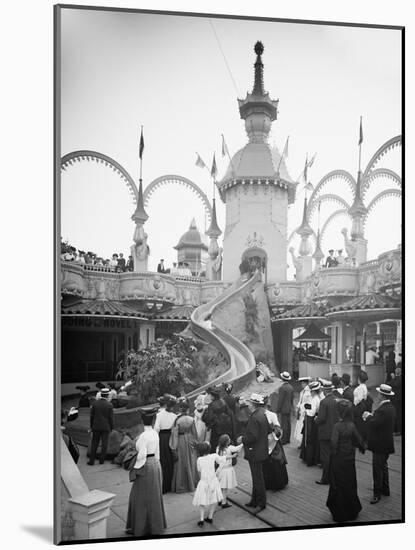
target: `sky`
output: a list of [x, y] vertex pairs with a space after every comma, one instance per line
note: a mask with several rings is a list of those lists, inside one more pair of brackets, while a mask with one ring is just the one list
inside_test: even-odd
[[[95, 150], [115, 158], [138, 182], [139, 172], [138, 146], [141, 125], [144, 129], [143, 188], [161, 175], [174, 174], [191, 179], [212, 199], [213, 191], [209, 172], [195, 165], [197, 151], [209, 167], [215, 151], [220, 177], [225, 173], [229, 160], [221, 155], [222, 134], [232, 155], [247, 143], [243, 122], [239, 116], [237, 98], [244, 98], [253, 85], [254, 43], [260, 39], [266, 48], [263, 55], [265, 88], [273, 99], [279, 99], [279, 117], [273, 124], [269, 142], [282, 150], [288, 134], [290, 139], [287, 167], [294, 181], [302, 171], [306, 155], [317, 154], [309, 175], [313, 185], [332, 169], [344, 169], [357, 176], [359, 121], [363, 116], [362, 169], [384, 141], [401, 133], [401, 38], [398, 30], [357, 28], [276, 22], [64, 9], [62, 13], [61, 102], [61, 154], [81, 149]], [[134, 229], [131, 217], [135, 207], [127, 187], [114, 172], [104, 166], [86, 162], [70, 168], [62, 174], [62, 236], [78, 248], [93, 251], [107, 259], [114, 252], [128, 253]], [[191, 191], [177, 186], [162, 186], [152, 197], [147, 208], [149, 219], [145, 225], [151, 252], [148, 268], [155, 269], [161, 257], [168, 266], [177, 259], [174, 247], [194, 217], [200, 230], [204, 231], [206, 222], [203, 205]], [[368, 260], [400, 243], [400, 200], [392, 198], [378, 204], [367, 221]], [[340, 229], [350, 226], [350, 219], [341, 217], [331, 224], [323, 242], [323, 250], [344, 248]], [[299, 183], [296, 202], [289, 210], [289, 234], [300, 224], [304, 194], [303, 186]], [[381, 164], [400, 172], [399, 152], [384, 157]], [[330, 191], [350, 199], [350, 192], [343, 182], [333, 183]], [[395, 186], [390, 182], [378, 180], [368, 194], [371, 199], [378, 191]], [[320, 227], [337, 206], [331, 203], [320, 210]], [[218, 199], [218, 222], [223, 232], [225, 225], [225, 205]], [[316, 215], [311, 224], [317, 231], [318, 220]], [[297, 246], [300, 240], [296, 237], [291, 244]]]

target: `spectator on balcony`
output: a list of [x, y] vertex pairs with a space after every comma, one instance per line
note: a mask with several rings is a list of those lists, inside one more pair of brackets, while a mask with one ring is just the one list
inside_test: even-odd
[[338, 250], [338, 256], [337, 254], [336, 260], [338, 265], [343, 265], [345, 262], [345, 258], [342, 254], [343, 250], [341, 249]]
[[124, 257], [123, 258], [123, 253], [119, 253], [119, 255], [117, 263], [117, 271], [120, 272], [125, 272], [126, 270], [126, 261]]
[[62, 254], [61, 255], [61, 259], [65, 261], [73, 261], [75, 260], [75, 256], [74, 253], [76, 250], [75, 248], [71, 247], [70, 247]]
[[94, 259], [94, 265], [99, 267], [103, 267], [104, 263], [103, 265], [103, 259], [99, 257]]
[[111, 260], [109, 260], [109, 267], [116, 268], [118, 264], [118, 254], [114, 253], [112, 256]]
[[132, 256], [130, 255], [127, 262], [126, 266], [126, 270], [130, 272], [134, 271], [134, 261]]
[[166, 273], [166, 270], [164, 264], [164, 259], [160, 259], [160, 261], [157, 267], [157, 272], [162, 274]]
[[324, 265], [324, 267], [329, 267], [327, 268], [336, 267], [338, 264], [337, 260], [334, 256], [334, 249], [330, 249], [329, 252], [329, 256], [328, 256]]
[[79, 263], [84, 264], [86, 263], [85, 258], [85, 252], [83, 251], [78, 251], [78, 255], [76, 261]]
[[85, 254], [85, 263], [89, 265], [91, 265], [93, 262], [93, 257], [92, 259], [93, 253], [89, 251]]

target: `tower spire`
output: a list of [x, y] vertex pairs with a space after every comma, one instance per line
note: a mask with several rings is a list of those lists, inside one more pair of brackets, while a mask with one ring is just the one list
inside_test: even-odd
[[216, 201], [213, 197], [212, 214], [210, 225], [206, 232], [206, 235], [210, 237], [216, 238], [220, 236], [222, 232], [219, 227], [217, 222], [216, 209]]
[[254, 86], [252, 91], [252, 95], [263, 96], [265, 93], [264, 88], [263, 69], [264, 65], [263, 65], [261, 56], [264, 51], [264, 47], [261, 41], [257, 41], [255, 45], [254, 50], [257, 55], [256, 61], [254, 66], [255, 68]]
[[139, 188], [136, 209], [131, 218], [136, 224], [144, 224], [147, 220], [149, 216], [148, 215], [145, 210], [144, 205], [142, 185], [142, 180], [140, 177], [139, 184]]

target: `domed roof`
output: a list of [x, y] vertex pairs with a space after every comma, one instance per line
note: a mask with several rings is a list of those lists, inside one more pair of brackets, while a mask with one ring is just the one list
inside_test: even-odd
[[219, 184], [225, 183], [229, 179], [264, 179], [277, 177], [277, 175], [286, 182], [295, 184], [288, 172], [284, 158], [281, 159], [281, 155], [276, 147], [271, 148], [268, 143], [262, 142], [256, 143], [250, 142], [234, 154], [225, 175]]
[[190, 225], [189, 229], [183, 234], [178, 243], [174, 248], [177, 250], [187, 247], [194, 247], [208, 250], [207, 249], [207, 246], [203, 241], [202, 235], [197, 228], [196, 223], [194, 218], [193, 218]]

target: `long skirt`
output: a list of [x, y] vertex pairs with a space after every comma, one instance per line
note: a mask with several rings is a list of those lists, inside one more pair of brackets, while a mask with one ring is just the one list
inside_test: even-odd
[[367, 425], [365, 421], [363, 421], [362, 415], [367, 409], [365, 401], [361, 401], [357, 406], [353, 406], [353, 421], [360, 435], [364, 441], [367, 441]]
[[308, 466], [312, 466], [318, 464], [319, 460], [318, 428], [315, 422], [313, 417], [306, 415], [303, 430], [303, 437], [301, 445], [300, 457]]
[[287, 462], [283, 446], [280, 441], [277, 441], [275, 447], [268, 457], [263, 463], [263, 473], [265, 484], [265, 488], [268, 490], [272, 490], [277, 491], [283, 489], [288, 483], [288, 475], [286, 466]]
[[299, 418], [296, 422], [294, 433], [293, 437], [295, 441], [301, 444], [304, 422], [305, 414], [301, 413]]
[[163, 476], [162, 485], [162, 490], [163, 494], [171, 491], [171, 487], [173, 475], [174, 461], [172, 452], [169, 445], [171, 430], [160, 430], [159, 436], [160, 452], [160, 462]]
[[330, 486], [326, 504], [332, 514], [334, 521], [339, 522], [343, 522], [356, 519], [362, 508], [357, 492], [357, 485], [355, 463], [355, 458], [339, 454], [337, 455], [332, 455], [330, 460], [329, 475]]
[[179, 434], [178, 441], [177, 460], [174, 464], [172, 483], [171, 490], [176, 493], [194, 492], [199, 478], [196, 467], [196, 451], [190, 446], [190, 442], [192, 439], [190, 433]]
[[161, 534], [166, 525], [165, 515], [162, 494], [162, 475], [160, 463], [155, 457], [147, 457], [145, 464], [133, 483], [130, 494], [127, 517], [126, 529], [132, 531], [135, 536], [143, 536], [157, 534]]

